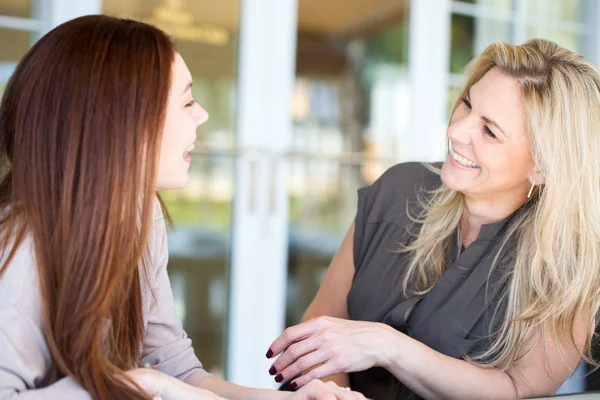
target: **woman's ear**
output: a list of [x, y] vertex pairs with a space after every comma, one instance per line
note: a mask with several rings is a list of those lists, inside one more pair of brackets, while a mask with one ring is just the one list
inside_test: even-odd
[[535, 185], [544, 185], [545, 183], [545, 177], [539, 170], [535, 169], [528, 175], [528, 180], [532, 185], [535, 181]]

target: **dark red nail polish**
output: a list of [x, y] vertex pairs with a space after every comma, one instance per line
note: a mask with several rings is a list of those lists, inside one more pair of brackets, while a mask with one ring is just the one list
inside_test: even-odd
[[266, 357], [269, 358], [271, 358], [273, 356], [273, 352], [270, 348], [266, 354]]
[[270, 376], [271, 375], [275, 375], [277, 372], [277, 371], [274, 366], [272, 366], [269, 371]]
[[281, 374], [279, 374], [275, 377], [275, 381], [278, 383], [279, 383], [283, 381], [283, 378]]
[[292, 382], [290, 385], [291, 390], [292, 389], [296, 389], [298, 385], [297, 384], [296, 382]]

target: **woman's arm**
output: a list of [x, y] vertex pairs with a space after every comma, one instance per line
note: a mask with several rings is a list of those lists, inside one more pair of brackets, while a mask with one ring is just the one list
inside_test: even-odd
[[330, 382], [326, 384], [314, 380], [309, 383], [298, 391], [293, 393], [276, 391], [267, 389], [253, 389], [232, 384], [215, 377], [210, 376], [201, 379], [197, 384], [197, 386], [211, 391], [229, 400], [330, 400], [367, 400], [362, 394], [355, 392], [345, 390]]
[[208, 390], [230, 400], [284, 400], [289, 393], [265, 389], [258, 389], [250, 388], [233, 384], [213, 376], [208, 376], [199, 380], [195, 385], [196, 387]]
[[[317, 294], [306, 311], [302, 319], [302, 323], [320, 316], [328, 316], [340, 318], [349, 319], [347, 307], [347, 296], [351, 286], [355, 268], [353, 257], [353, 239], [355, 228], [353, 222], [349, 228], [338, 250], [332, 260]], [[350, 386], [349, 377], [347, 373], [342, 373], [323, 378], [323, 381], [331, 381], [342, 387]]]
[[376, 366], [385, 368], [421, 397], [432, 399], [444, 399], [519, 398], [552, 395], [577, 367], [586, 338], [585, 326], [586, 316], [580, 314], [575, 323], [573, 335], [578, 348], [573, 347], [568, 337], [554, 338], [549, 327], [531, 341], [528, 352], [506, 371], [493, 368], [480, 368], [465, 361], [444, 355], [384, 324], [323, 317], [287, 329], [270, 347], [276, 355], [287, 349], [275, 363], [287, 380], [297, 375], [298, 370], [319, 366], [293, 381], [299, 388], [312, 379], [317, 379], [337, 373], [361, 371]]
[[498, 398], [524, 398], [554, 395], [561, 385], [575, 370], [580, 360], [580, 355], [586, 339], [585, 318], [580, 315], [574, 327], [574, 338], [579, 349], [575, 348], [568, 337], [554, 338], [548, 325], [543, 332], [534, 339], [530, 350], [505, 372], [495, 368], [485, 369], [472, 365], [465, 361], [446, 356], [413, 339], [394, 331], [396, 338], [395, 345], [390, 348], [389, 357], [381, 364], [400, 380], [422, 397], [435, 399], [456, 398], [465, 399]]

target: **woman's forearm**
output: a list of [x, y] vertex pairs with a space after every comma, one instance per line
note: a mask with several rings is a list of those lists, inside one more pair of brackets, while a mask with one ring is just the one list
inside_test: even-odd
[[195, 385], [200, 388], [209, 390], [222, 397], [232, 400], [283, 400], [289, 393], [266, 389], [257, 389], [245, 387], [233, 384], [212, 376], [211, 376], [200, 379]]
[[507, 373], [497, 369], [485, 369], [472, 365], [465, 361], [446, 356], [411, 338], [398, 332], [390, 327], [389, 331], [392, 342], [387, 349], [385, 357], [380, 364], [421, 397], [429, 399], [479, 399], [483, 398], [504, 399], [514, 399], [518, 397], [517, 391], [512, 379]]

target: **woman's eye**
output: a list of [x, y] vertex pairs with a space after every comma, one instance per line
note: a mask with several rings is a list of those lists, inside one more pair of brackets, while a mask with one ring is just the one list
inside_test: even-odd
[[488, 126], [484, 126], [484, 130], [487, 135], [495, 139], [496, 137], [496, 135], [490, 130]]
[[187, 102], [186, 107], [190, 107], [194, 105], [195, 104], [195, 100], [193, 99], [188, 103]]
[[473, 108], [471, 106], [471, 102], [470, 104], [469, 100], [465, 97], [461, 99], [465, 106], [469, 109]]
[[[491, 131], [487, 125], [484, 125], [484, 130], [485, 134], [495, 139], [497, 138], [495, 134]], [[470, 110], [472, 107], [472, 106], [470, 102], [467, 97], [463, 97], [465, 98], [461, 98], [462, 101], [465, 106]]]

